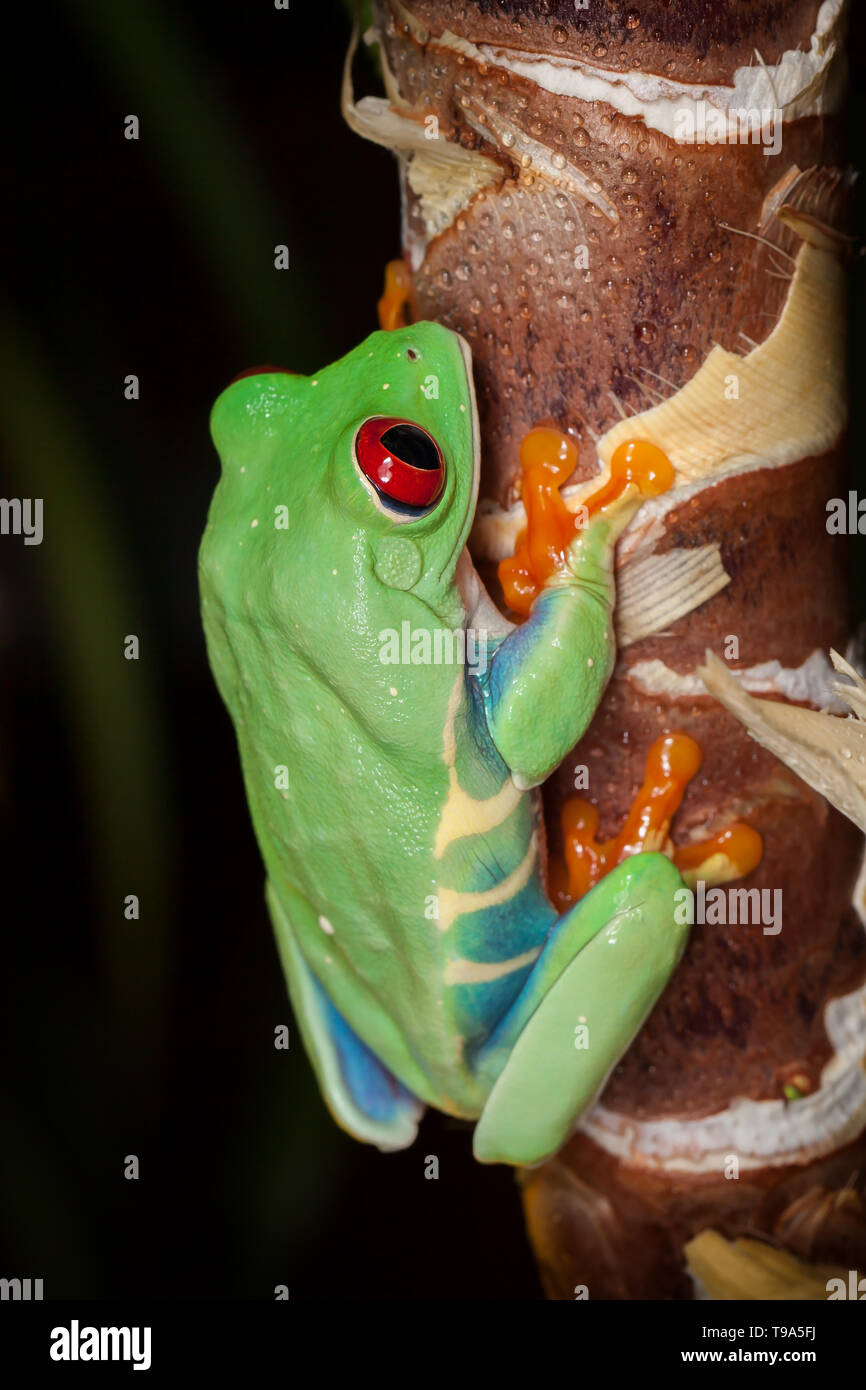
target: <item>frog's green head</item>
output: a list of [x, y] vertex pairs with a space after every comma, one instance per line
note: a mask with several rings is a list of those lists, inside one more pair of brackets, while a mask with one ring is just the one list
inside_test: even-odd
[[478, 429], [468, 346], [455, 332], [427, 321], [404, 329], [376, 332], [342, 360], [308, 378], [270, 369], [238, 379], [221, 394], [213, 409], [211, 427], [224, 470], [210, 512], [200, 558], [205, 609], [214, 600], [224, 611], [224, 618], [279, 631], [317, 665], [331, 665], [321, 637], [329, 632], [335, 659], [346, 659], [345, 640], [369, 645], [377, 631], [418, 615], [455, 625], [455, 569], [473, 519], [478, 487]]

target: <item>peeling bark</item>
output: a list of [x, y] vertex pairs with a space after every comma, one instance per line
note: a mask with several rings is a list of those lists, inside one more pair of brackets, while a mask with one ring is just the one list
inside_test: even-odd
[[[784, 931], [766, 936], [758, 926], [695, 926], [683, 964], [595, 1108], [562, 1153], [523, 1181], [529, 1227], [550, 1296], [570, 1298], [579, 1283], [594, 1297], [776, 1296], [792, 1267], [866, 1264], [865, 883], [854, 893], [863, 839], [841, 812], [749, 737], [743, 725], [702, 687], [697, 669], [733, 635], [749, 690], [815, 708], [834, 707], [827, 650], [845, 651], [850, 636], [840, 549], [826, 529], [826, 500], [844, 494], [842, 353], [848, 176], [839, 148], [842, 4], [836, 0], [706, 4], [520, 3], [379, 0], [374, 9], [388, 95], [354, 104], [348, 80], [343, 104], [352, 126], [398, 152], [414, 317], [437, 319], [463, 334], [472, 348], [483, 439], [482, 489], [472, 553], [488, 581], [519, 531], [518, 444], [530, 427], [550, 423], [575, 438], [580, 460], [566, 495], [573, 506], [605, 470], [622, 437], [646, 437], [664, 448], [678, 472], [673, 492], [643, 507], [618, 548], [620, 660], [590, 731], [544, 790], [550, 845], [557, 852], [558, 810], [584, 763], [603, 838], [617, 833], [642, 779], [646, 749], [659, 734], [677, 728], [697, 738], [705, 758], [672, 828], [678, 844], [703, 838], [740, 816], [761, 831], [765, 857], [741, 886], [783, 890]], [[768, 1284], [749, 1247], [725, 1243], [747, 1230], [791, 1252]], [[710, 142], [713, 116], [742, 135], [743, 109], [771, 112], [754, 143]], [[805, 1270], [790, 1288], [819, 1288], [820, 1272]], [[724, 1176], [731, 1155], [739, 1161], [739, 1180]], [[785, 1098], [793, 1077], [802, 1099]]]

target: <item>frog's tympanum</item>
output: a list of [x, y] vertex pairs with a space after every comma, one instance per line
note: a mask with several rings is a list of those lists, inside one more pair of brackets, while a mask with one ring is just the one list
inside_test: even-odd
[[610, 490], [549, 564], [537, 566], [527, 618], [515, 627], [488, 598], [465, 547], [477, 501], [479, 440], [469, 352], [461, 337], [433, 323], [376, 332], [341, 361], [310, 378], [268, 368], [233, 382], [215, 404], [211, 427], [223, 466], [199, 556], [204, 624], [215, 678], [235, 724], [251, 813], [267, 873], [267, 898], [296, 1016], [326, 1099], [336, 1119], [356, 1137], [390, 1150], [411, 1144], [424, 1104], [476, 1121], [473, 1150], [480, 1161], [534, 1164], [559, 1148], [647, 1017], [682, 953], [687, 928], [675, 920], [674, 894], [684, 886], [676, 866], [660, 851], [628, 854], [560, 916], [546, 893], [544, 836], [538, 787], [575, 745], [592, 718], [614, 663], [612, 548], [642, 499], [633, 481]]

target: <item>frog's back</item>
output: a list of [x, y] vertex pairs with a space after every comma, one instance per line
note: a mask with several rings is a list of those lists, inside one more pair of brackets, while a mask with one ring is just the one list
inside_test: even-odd
[[367, 688], [358, 702], [338, 692], [305, 662], [288, 659], [270, 684], [244, 679], [252, 664], [249, 653], [232, 665], [238, 683], [232, 700], [249, 800], [268, 875], [287, 912], [304, 956], [347, 1021], [399, 1076], [401, 1057], [387, 1054], [387, 1038], [372, 1024], [377, 1012], [393, 1021], [431, 1085], [427, 1096], [461, 1114], [477, 1109], [470, 1054], [517, 993], [535, 957], [551, 915], [538, 878], [537, 813], [534, 798], [518, 792], [486, 735], [473, 683], [461, 665], [384, 665], [374, 696]]

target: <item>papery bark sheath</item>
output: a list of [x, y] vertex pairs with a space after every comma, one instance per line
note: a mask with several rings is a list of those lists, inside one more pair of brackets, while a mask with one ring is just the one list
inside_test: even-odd
[[829, 649], [847, 652], [851, 636], [841, 541], [827, 527], [829, 499], [847, 496], [843, 363], [847, 197], [851, 181], [841, 146], [840, 110], [845, 83], [842, 0], [608, 3], [376, 0], [368, 42], [378, 41], [386, 95], [355, 101], [347, 68], [344, 114], [358, 132], [397, 151], [403, 202], [402, 238], [413, 317], [438, 320], [463, 334], [472, 349], [483, 439], [481, 498], [470, 550], [493, 590], [497, 562], [512, 552], [523, 519], [518, 490], [518, 444], [532, 426], [550, 424], [574, 438], [580, 453], [570, 495], [574, 503], [608, 465], [616, 444], [633, 435], [655, 440], [677, 468], [677, 488], [643, 507], [618, 547], [618, 664], [589, 733], [545, 789], [550, 852], [558, 854], [558, 810], [585, 765], [602, 835], [615, 836], [641, 781], [648, 746], [672, 727], [696, 738], [704, 759], [672, 828], [677, 844], [704, 837], [741, 817], [764, 837], [763, 861], [739, 887], [782, 891], [782, 931], [732, 923], [695, 925], [683, 964], [596, 1106], [558, 1157], [522, 1178], [527, 1221], [549, 1296], [594, 1298], [825, 1297], [826, 1267], [866, 1267], [866, 1012], [862, 838], [851, 819], [748, 734], [743, 722], [708, 693], [699, 674], [708, 649], [744, 675], [745, 690], [808, 708], [846, 712], [832, 688]]

